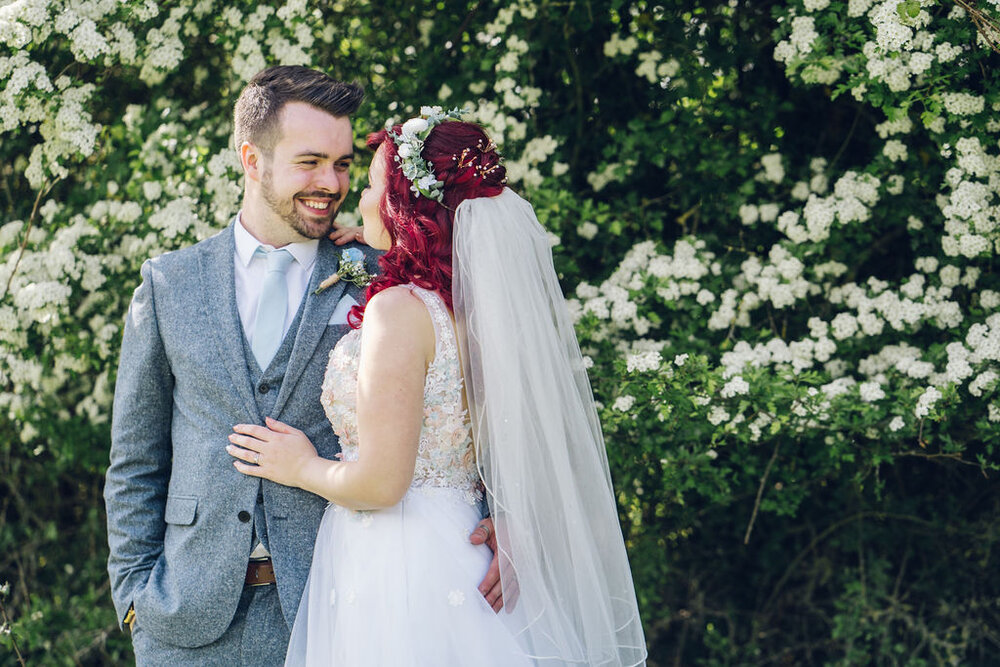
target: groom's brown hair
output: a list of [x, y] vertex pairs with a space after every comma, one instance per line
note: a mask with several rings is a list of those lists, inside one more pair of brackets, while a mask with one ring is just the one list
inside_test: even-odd
[[274, 66], [261, 71], [252, 78], [241, 92], [234, 109], [234, 140], [237, 151], [244, 142], [251, 142], [269, 155], [280, 138], [278, 134], [280, 113], [284, 106], [291, 102], [303, 102], [338, 117], [348, 116], [356, 111], [364, 96], [364, 89], [360, 84], [339, 82], [321, 71], [300, 66]]

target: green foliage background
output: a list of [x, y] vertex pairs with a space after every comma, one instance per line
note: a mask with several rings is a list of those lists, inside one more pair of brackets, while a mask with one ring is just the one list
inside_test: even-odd
[[[966, 136], [997, 152], [1000, 60], [987, 37], [1000, 7], [920, 1], [892, 3], [906, 21], [925, 13], [932, 40], [964, 47], [961, 57], [936, 63], [901, 91], [869, 74], [864, 43], [877, 39], [875, 24], [849, 14], [849, 3], [647, 0], [423, 0], [393, 4], [351, 0], [277, 4], [149, 1], [6, 2], [0, 9], [0, 124], [0, 244], [4, 258], [0, 302], [0, 584], [4, 584], [0, 664], [125, 664], [132, 654], [111, 609], [101, 488], [109, 450], [109, 412], [122, 319], [144, 257], [194, 242], [224, 225], [238, 208], [238, 174], [229, 150], [230, 109], [248, 73], [265, 64], [302, 62], [365, 85], [369, 96], [354, 122], [357, 144], [388, 117], [406, 118], [423, 104], [470, 105], [495, 135], [544, 225], [560, 240], [553, 253], [568, 296], [576, 295], [581, 345], [590, 358], [650, 651], [650, 665], [829, 664], [859, 665], [994, 664], [1000, 661], [999, 511], [995, 383], [976, 393], [959, 380], [940, 378], [941, 399], [916, 420], [914, 408], [928, 383], [889, 368], [879, 380], [886, 397], [866, 401], [856, 388], [832, 397], [821, 390], [888, 345], [909, 344], [942, 374], [954, 354], [947, 349], [997, 310], [983, 290], [1000, 290], [994, 248], [960, 257], [941, 249], [949, 228], [939, 197], [953, 195], [951, 149]], [[902, 327], [838, 338], [835, 366], [767, 362], [742, 368], [748, 391], [728, 395], [725, 354], [746, 345], [803, 340], [813, 318], [829, 321], [847, 308], [834, 291], [851, 284], [876, 293], [905, 287], [922, 256], [957, 265], [968, 279], [948, 291], [962, 317], [931, 315]], [[818, 175], [835, 182], [850, 170], [882, 180], [865, 224], [835, 224], [828, 239], [792, 243], [775, 223], [745, 223], [740, 207], [767, 203], [802, 212], [792, 186]], [[787, 308], [771, 304], [720, 330], [705, 326], [727, 289], [748, 293], [742, 262], [767, 257], [778, 246], [798, 260], [813, 288]], [[687, 246], [706, 268], [683, 297], [664, 296], [670, 281], [655, 269], [655, 257], [678, 259]], [[782, 65], [773, 55], [799, 16], [816, 16], [813, 48]], [[909, 118], [904, 162], [887, 157], [881, 122]], [[984, 98], [983, 110], [966, 115], [947, 112], [946, 94], [957, 90]], [[586, 305], [597, 292], [633, 311], [643, 324]], [[996, 207], [1000, 167], [978, 174]], [[763, 178], [762, 158], [778, 153], [783, 178]], [[661, 352], [650, 368], [628, 367], [636, 350]], [[832, 279], [816, 268], [833, 260], [846, 268]], [[925, 280], [936, 289], [952, 283], [929, 269]], [[901, 193], [889, 193], [889, 177], [902, 177]], [[975, 368], [986, 373], [997, 358], [986, 355]], [[818, 71], [838, 74], [832, 82], [816, 83]], [[363, 188], [364, 158], [352, 184]], [[88, 38], [87, 20], [105, 42]], [[704, 289], [715, 301], [694, 299]]]

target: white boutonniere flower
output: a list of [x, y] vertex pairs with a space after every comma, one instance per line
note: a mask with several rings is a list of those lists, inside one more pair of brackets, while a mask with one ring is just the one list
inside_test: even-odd
[[366, 270], [364, 264], [364, 254], [357, 248], [350, 248], [342, 250], [338, 270], [320, 283], [313, 294], [318, 294], [343, 279], [354, 284], [360, 288], [366, 287], [373, 278]]

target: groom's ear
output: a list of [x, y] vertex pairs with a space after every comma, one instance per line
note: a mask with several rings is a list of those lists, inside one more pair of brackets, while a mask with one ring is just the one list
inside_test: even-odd
[[262, 154], [260, 149], [249, 141], [245, 141], [239, 148], [240, 161], [246, 176], [252, 180], [259, 181], [261, 174], [261, 166]]

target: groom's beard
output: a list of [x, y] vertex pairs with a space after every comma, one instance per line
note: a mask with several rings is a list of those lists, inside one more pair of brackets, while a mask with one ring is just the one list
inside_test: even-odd
[[[305, 193], [299, 193], [287, 200], [280, 200], [274, 191], [272, 174], [269, 170], [265, 170], [261, 182], [261, 191], [264, 200], [273, 213], [279, 217], [294, 230], [305, 238], [316, 239], [329, 235], [333, 228], [333, 224], [342, 201], [341, 195], [333, 195], [321, 192]], [[311, 196], [331, 200], [326, 216], [305, 218], [295, 209], [295, 199], [301, 197], [307, 198]]]

